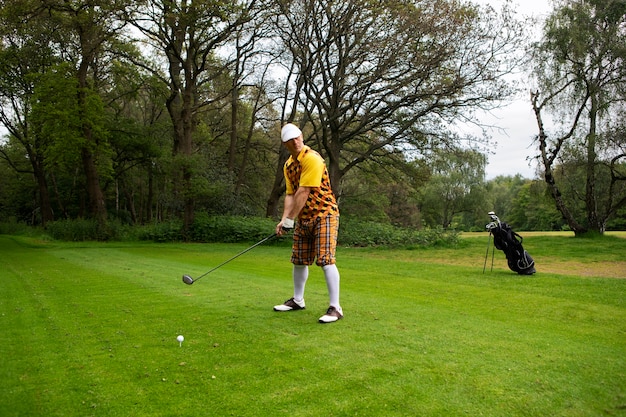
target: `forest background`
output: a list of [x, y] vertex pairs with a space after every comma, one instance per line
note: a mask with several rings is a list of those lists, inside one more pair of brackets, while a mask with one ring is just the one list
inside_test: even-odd
[[[7, 133], [0, 143], [0, 221], [47, 227], [60, 221], [89, 219], [105, 238], [112, 224], [146, 225], [179, 223], [183, 239], [200, 217], [225, 215], [277, 219], [285, 186], [281, 168], [288, 154], [280, 147], [279, 134], [282, 123], [294, 122], [303, 128], [306, 143], [324, 155], [344, 219], [411, 229], [437, 228], [470, 231], [483, 230], [490, 210], [519, 230], [572, 230], [578, 234], [626, 229], [625, 55], [626, 5], [619, 0], [555, 1], [553, 11], [544, 21], [539, 41], [527, 34], [532, 23], [514, 15], [512, 2], [502, 2], [502, 9], [455, 0], [420, 1], [204, 0], [82, 0], [0, 0], [0, 121]], [[537, 177], [507, 176], [485, 179], [487, 158], [498, 158], [487, 126], [478, 115], [502, 107], [521, 92], [514, 80], [523, 70], [533, 75], [528, 102], [537, 119], [536, 136], [527, 139], [536, 150]]]

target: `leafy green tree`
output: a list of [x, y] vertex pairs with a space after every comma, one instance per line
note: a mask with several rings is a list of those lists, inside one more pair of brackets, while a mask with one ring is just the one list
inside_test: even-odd
[[455, 216], [467, 212], [472, 212], [475, 207], [484, 201], [484, 171], [486, 164], [485, 156], [474, 150], [455, 149], [439, 151], [432, 156], [432, 174], [425, 186], [420, 190], [421, 198], [420, 208], [426, 225], [448, 228], [452, 227]]
[[22, 171], [29, 172], [29, 163], [24, 154], [23, 147], [15, 141], [11, 140], [1, 145], [0, 151], [2, 155], [0, 159], [0, 193], [0, 221], [5, 222], [13, 221], [22, 222], [28, 224], [39, 224], [39, 208], [36, 202], [37, 197], [36, 194], [37, 187], [33, 177], [30, 175], [24, 175]]
[[626, 230], [626, 208], [622, 208], [617, 211], [617, 215], [613, 218], [607, 223], [607, 230], [616, 230], [621, 231]]
[[[626, 68], [624, 64], [626, 56], [626, 2], [611, 0], [564, 0], [556, 2], [556, 8], [546, 21], [542, 40], [534, 46], [533, 64], [540, 88], [532, 94], [531, 99], [539, 130], [538, 142], [544, 177], [558, 209], [577, 236], [588, 232], [603, 233], [610, 218], [626, 204], [625, 174], [622, 163], [626, 159], [623, 118], [626, 99]], [[557, 165], [565, 166], [571, 164], [581, 165], [583, 173], [575, 188], [567, 190], [555, 171]], [[553, 111], [562, 122], [563, 132], [552, 134], [546, 130], [542, 115], [543, 110]], [[581, 195], [584, 202], [584, 216], [578, 216], [572, 202], [575, 196]]]
[[487, 203], [483, 208], [481, 223], [487, 218], [486, 213], [493, 210], [501, 219], [508, 219], [513, 211], [513, 200], [526, 181], [520, 174], [513, 176], [499, 176], [487, 182], [486, 186], [487, 190]]
[[[68, 63], [42, 75], [39, 83], [35, 90], [37, 101], [32, 110], [32, 124], [38, 135], [47, 139], [43, 150], [47, 167], [56, 169], [68, 176], [73, 176], [77, 167], [94, 171], [80, 178], [78, 183], [88, 188], [89, 178], [95, 176], [99, 185], [103, 176], [110, 176], [108, 133], [105, 128], [104, 107], [100, 96], [91, 89], [81, 90], [77, 84], [73, 69]], [[87, 193], [88, 199], [87, 206], [91, 212], [79, 214], [86, 217], [90, 214], [96, 219], [97, 209], [91, 193]], [[104, 196], [102, 188], [98, 185], [96, 194], [102, 198], [101, 204], [104, 206]], [[90, 137], [85, 137], [84, 131], [86, 125], [89, 125]], [[82, 101], [77, 100], [80, 90], [83, 97]], [[102, 226], [106, 221], [105, 217], [99, 220]], [[102, 208], [104, 212], [99, 215], [106, 215], [106, 206]], [[94, 164], [98, 158], [102, 162], [98, 165]]]
[[[160, 189], [154, 183], [162, 184], [166, 182], [163, 167], [171, 149], [171, 125], [164, 105], [166, 96], [161, 84], [150, 75], [143, 72], [137, 67], [120, 62], [114, 68], [110, 75], [111, 83], [104, 95], [108, 100], [106, 124], [108, 129], [113, 175], [109, 181], [114, 181], [115, 195], [115, 212], [118, 218], [131, 223], [143, 223], [155, 220], [155, 205], [157, 201], [167, 201], [168, 196], [159, 193]], [[111, 184], [107, 181], [106, 188], [111, 188]]]
[[[39, 75], [59, 61], [50, 45], [50, 40], [55, 38], [55, 26], [47, 19], [38, 16], [32, 17], [29, 24], [24, 25], [21, 10], [22, 1], [21, 2], [3, 3], [0, 9], [0, 122], [9, 134], [7, 143], [0, 145], [0, 155], [17, 173], [33, 175], [37, 185], [39, 221], [43, 225], [55, 219], [48, 187], [48, 180], [45, 167], [44, 146], [46, 139], [33, 130], [30, 121], [30, 112], [35, 101], [34, 91]], [[30, 165], [23, 164], [25, 154]], [[22, 152], [12, 152], [20, 148]]]
[[182, 203], [184, 227], [187, 231], [193, 220], [195, 206], [194, 183], [198, 183], [197, 178], [199, 167], [195, 164], [193, 155], [197, 145], [194, 141], [199, 122], [198, 115], [200, 111], [220, 97], [216, 97], [212, 86], [228, 68], [217, 56], [218, 49], [234, 36], [236, 30], [251, 19], [257, 7], [257, 0], [250, 0], [245, 2], [212, 0], [147, 0], [145, 6], [137, 10], [131, 17], [131, 21], [146, 37], [147, 42], [156, 54], [165, 59], [165, 67], [160, 67], [158, 58], [143, 65], [168, 86], [169, 93], [166, 104], [173, 128], [173, 150], [175, 157], [174, 163], [177, 169], [171, 171], [178, 179], [175, 192]]
[[[4, 72], [15, 85], [21, 84], [19, 106], [2, 106], [3, 114], [11, 113], [9, 118], [3, 118], [2, 123], [12, 130], [12, 140], [19, 141], [28, 154], [39, 185], [43, 222], [52, 219], [51, 209], [46, 211], [50, 181], [54, 190], [61, 213], [92, 217], [103, 227], [107, 220], [107, 202], [106, 187], [111, 184], [112, 164], [109, 140], [110, 136], [106, 107], [117, 98], [106, 95], [114, 56], [125, 46], [119, 40], [126, 23], [123, 16], [133, 1], [87, 0], [76, 2], [57, 0], [16, 0], [1, 3], [0, 14], [6, 24], [3, 45], [11, 45], [12, 61], [4, 61], [14, 72]], [[68, 208], [73, 204], [80, 206], [76, 211]], [[71, 190], [63, 188], [66, 183]], [[75, 186], [83, 187], [79, 192]]]
[[129, 2], [114, 0], [86, 0], [79, 2], [69, 2], [62, 0], [45, 0], [43, 12], [47, 12], [52, 20], [58, 23], [59, 29], [67, 36], [62, 45], [67, 53], [67, 60], [71, 67], [69, 74], [75, 82], [75, 106], [69, 106], [77, 111], [66, 120], [78, 128], [81, 138], [75, 141], [80, 145], [80, 161], [83, 169], [91, 214], [102, 228], [107, 224], [107, 208], [100, 175], [110, 173], [110, 162], [105, 154], [107, 150], [106, 136], [101, 119], [102, 103], [99, 96], [98, 85], [103, 76], [102, 66], [106, 59], [107, 48], [123, 31], [126, 21], [120, 18], [124, 13]]
[[542, 231], [561, 230], [563, 223], [560, 214], [556, 209], [547, 192], [547, 187], [544, 182], [533, 180], [525, 180], [523, 184], [517, 188], [517, 192], [513, 195], [510, 202], [511, 206], [508, 216], [505, 220], [515, 228], [522, 230], [532, 231], [533, 230]]
[[429, 176], [429, 170], [423, 160], [407, 161], [403, 154], [395, 154], [381, 160], [374, 160], [366, 161], [356, 169], [348, 173], [344, 179], [343, 191], [340, 200], [341, 206], [347, 216], [357, 218], [362, 221], [389, 223], [397, 226], [419, 228], [423, 225], [419, 206], [419, 191]]

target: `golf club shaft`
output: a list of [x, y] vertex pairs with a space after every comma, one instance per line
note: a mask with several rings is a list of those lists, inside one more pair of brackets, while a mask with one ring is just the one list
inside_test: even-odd
[[494, 238], [494, 246], [492, 246], [492, 258], [491, 267], [491, 271], [493, 271], [494, 260], [495, 248], [495, 236]]
[[486, 265], [488, 257], [489, 250], [491, 241], [491, 232], [490, 230], [488, 238], [488, 242], [486, 252], [484, 264], [483, 270], [483, 274], [485, 273]]
[[207, 272], [198, 277], [194, 279], [194, 282], [198, 280], [219, 268], [235, 259], [240, 256], [251, 250], [257, 246], [276, 236], [276, 233], [273, 233], [255, 244], [234, 256], [218, 265]]

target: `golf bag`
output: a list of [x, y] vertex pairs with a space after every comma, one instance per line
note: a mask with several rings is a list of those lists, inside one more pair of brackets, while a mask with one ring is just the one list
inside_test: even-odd
[[502, 222], [490, 211], [490, 215], [494, 221], [486, 226], [492, 236], [493, 235], [495, 248], [504, 252], [509, 268], [513, 271], [521, 275], [531, 275], [536, 272], [533, 259], [523, 247], [522, 243], [523, 239], [520, 235], [513, 231], [511, 227], [506, 222]]

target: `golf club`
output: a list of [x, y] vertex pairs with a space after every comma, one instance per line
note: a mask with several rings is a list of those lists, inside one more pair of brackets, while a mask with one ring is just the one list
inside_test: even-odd
[[[489, 232], [487, 248], [485, 258], [483, 269], [483, 275], [485, 272], [491, 239], [492, 231], [495, 227], [500, 227], [501, 224], [499, 219], [495, 212], [491, 211], [487, 214], [491, 217], [492, 222], [486, 225], [486, 228]], [[493, 272], [494, 256], [494, 247], [492, 247], [492, 258], [491, 269]], [[494, 246], [495, 244], [495, 236], [494, 238]]]
[[492, 220], [493, 222], [497, 223], [498, 226], [500, 226], [500, 221], [498, 217], [495, 213], [496, 212], [490, 211], [488, 214]]
[[488, 237], [488, 241], [485, 258], [483, 269], [483, 275], [485, 272], [487, 261], [488, 256], [490, 245], [491, 247], [491, 232], [490, 232]]
[[198, 277], [194, 279], [189, 275], [185, 274], [182, 276], [182, 280], [185, 284], [190, 285], [212, 272], [247, 252], [259, 245], [276, 236], [276, 233], [273, 233], [250, 247], [246, 249], [215, 267], [207, 272]]

